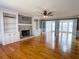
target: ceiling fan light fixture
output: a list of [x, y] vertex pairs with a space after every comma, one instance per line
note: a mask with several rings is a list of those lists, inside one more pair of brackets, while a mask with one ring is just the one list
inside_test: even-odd
[[44, 14], [43, 18], [47, 18], [49, 16], [45, 16]]

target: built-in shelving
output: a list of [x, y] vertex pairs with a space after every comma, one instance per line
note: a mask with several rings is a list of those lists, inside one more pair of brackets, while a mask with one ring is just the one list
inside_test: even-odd
[[4, 17], [4, 32], [6, 33], [13, 32], [17, 32], [16, 23], [16, 18]]
[[17, 12], [13, 10], [9, 10], [4, 8], [5, 9], [0, 9], [0, 35], [1, 33], [0, 38], [0, 44], [4, 45], [16, 42], [20, 40], [20, 36], [19, 38], [20, 34], [19, 36], [18, 25], [18, 13]]

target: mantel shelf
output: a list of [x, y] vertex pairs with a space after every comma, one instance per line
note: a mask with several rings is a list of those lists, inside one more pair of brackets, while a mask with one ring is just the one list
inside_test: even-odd
[[32, 26], [32, 24], [19, 24], [17, 25], [28, 26]]

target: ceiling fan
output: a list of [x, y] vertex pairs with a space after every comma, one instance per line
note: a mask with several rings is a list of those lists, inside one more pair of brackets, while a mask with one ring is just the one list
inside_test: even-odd
[[42, 15], [45, 16], [53, 16], [52, 12], [53, 13], [52, 11], [44, 10], [43, 9]]

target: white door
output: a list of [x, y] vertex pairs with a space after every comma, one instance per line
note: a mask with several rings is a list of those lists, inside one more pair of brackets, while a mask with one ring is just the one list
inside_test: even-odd
[[72, 40], [73, 30], [73, 24], [74, 24], [73, 20], [61, 20], [59, 23], [59, 45], [60, 43], [62, 50], [63, 48], [63, 50], [65, 53], [67, 49], [68, 51], [71, 47]]
[[54, 47], [55, 43], [54, 45], [55, 41], [54, 43], [55, 39], [55, 21], [46, 21], [46, 41], [48, 44], [48, 45], [53, 47], [54, 49]]

